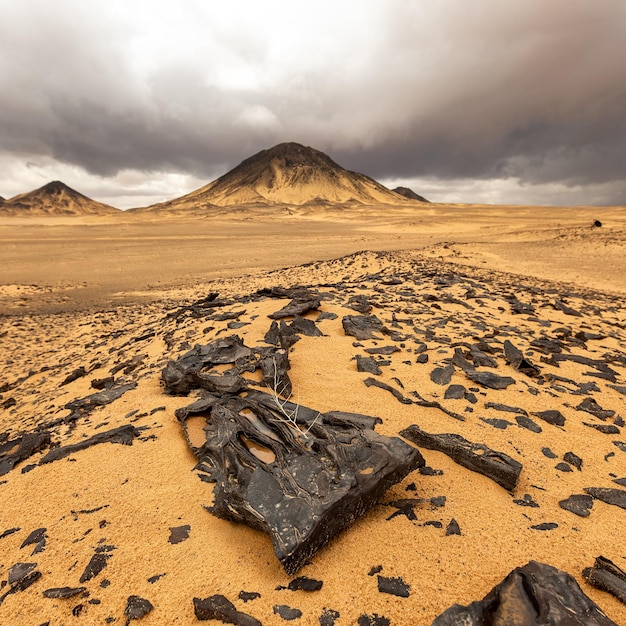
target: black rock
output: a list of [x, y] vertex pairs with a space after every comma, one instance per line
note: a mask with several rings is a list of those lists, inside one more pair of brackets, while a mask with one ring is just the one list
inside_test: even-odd
[[296, 608], [292, 608], [286, 605], [274, 605], [273, 610], [274, 614], [279, 615], [283, 620], [288, 621], [292, 621], [298, 619], [302, 616], [302, 611]]
[[557, 456], [551, 449], [547, 447], [543, 447], [542, 450], [542, 454], [546, 457], [552, 459], [558, 458], [557, 457]]
[[447, 526], [445, 534], [446, 536], [457, 535], [461, 535], [461, 531], [458, 523], [453, 517]]
[[90, 385], [92, 388], [100, 390], [107, 389], [111, 388], [114, 384], [115, 380], [113, 376], [109, 376], [104, 378], [91, 380]]
[[455, 367], [451, 364], [443, 368], [439, 367], [436, 368], [431, 372], [430, 377], [431, 381], [439, 385], [448, 385], [455, 371]]
[[247, 524], [270, 534], [276, 554], [288, 573], [293, 574], [328, 541], [368, 510], [390, 486], [400, 481], [410, 472], [425, 464], [418, 451], [399, 439], [382, 436], [372, 430], [378, 418], [341, 412], [319, 413], [300, 405], [278, 400], [271, 395], [250, 391], [245, 398], [225, 396], [212, 404], [205, 428], [206, 442], [195, 450], [201, 462], [215, 469], [214, 504], [209, 510], [218, 517]]
[[36, 569], [38, 563], [27, 563], [19, 562], [12, 566], [9, 570], [8, 580], [9, 588], [3, 595], [0, 595], [0, 606], [9, 594], [25, 590], [41, 578], [42, 573]]
[[127, 625], [130, 620], [137, 620], [142, 618], [154, 609], [153, 605], [148, 600], [135, 595], [132, 595], [128, 597], [124, 613], [127, 617]]
[[358, 340], [375, 339], [378, 334], [388, 334], [388, 332], [378, 317], [374, 315], [369, 316], [361, 315], [357, 316], [350, 315], [342, 317], [342, 325], [346, 335], [353, 336]]
[[170, 535], [167, 541], [172, 544], [177, 544], [188, 539], [191, 526], [189, 525], [185, 525], [177, 527], [170, 527]]
[[571, 472], [573, 471], [571, 467], [568, 463], [563, 462], [559, 462], [555, 467], [555, 469], [556, 469], [563, 472]]
[[79, 580], [82, 583], [86, 582], [96, 577], [106, 566], [109, 559], [113, 555], [100, 552], [96, 552], [91, 558]]
[[539, 368], [534, 365], [524, 357], [523, 353], [508, 340], [504, 340], [504, 350], [505, 358], [514, 369], [523, 373], [530, 377], [535, 377], [539, 376], [540, 372]]
[[531, 419], [523, 415], [519, 415], [515, 417], [517, 424], [521, 427], [536, 433], [542, 433], [542, 428]]
[[565, 417], [557, 410], [545, 410], [545, 411], [534, 413], [537, 417], [553, 425], [563, 426], [565, 422]]
[[608, 504], [614, 505], [624, 509], [626, 509], [626, 491], [613, 488], [584, 488], [584, 491], [594, 498], [602, 501]]
[[247, 614], [236, 610], [234, 604], [228, 600], [224, 595], [217, 594], [204, 599], [193, 597], [194, 610], [196, 618], [201, 621], [215, 620], [219, 620], [224, 623], [233, 624], [237, 626], [262, 626], [261, 622]]
[[610, 593], [622, 602], [626, 604], [626, 573], [618, 567], [611, 561], [603, 556], [599, 556], [595, 560], [594, 566], [590, 568], [585, 568], [582, 573], [584, 577], [590, 584], [598, 589]]
[[433, 621], [432, 626], [458, 626], [463, 623], [469, 626], [566, 626], [617, 626], [583, 593], [575, 579], [568, 574], [548, 565], [532, 561], [523, 567], [514, 569], [506, 578], [486, 595], [483, 600], [474, 602], [467, 606], [455, 605], [451, 607]]
[[563, 458], [566, 462], [575, 467], [580, 471], [582, 470], [583, 460], [578, 456], [574, 453], [570, 451], [565, 453]]
[[243, 590], [239, 592], [238, 597], [240, 599], [244, 602], [252, 601], [261, 597], [261, 594], [257, 592], [247, 592]]
[[78, 379], [87, 375], [87, 372], [84, 366], [80, 366], [80, 367], [71, 372], [60, 384], [60, 386], [66, 385]]
[[132, 425], [128, 424], [108, 431], [105, 431], [77, 443], [66, 446], [51, 449], [41, 460], [39, 464], [46, 464], [66, 457], [78, 451], [103, 443], [116, 443], [126, 445], [132, 445], [133, 439], [141, 435], [140, 431]]
[[15, 533], [16, 532], [18, 532], [22, 529], [19, 527], [15, 527], [8, 529], [0, 533], [0, 539], [2, 539]]
[[86, 590], [86, 587], [78, 587], [74, 588], [70, 587], [61, 587], [59, 588], [52, 588], [48, 589], [43, 592], [44, 597], [55, 599], [64, 599], [68, 598], [73, 597], [82, 593]]
[[311, 311], [316, 310], [320, 307], [320, 299], [316, 297], [308, 297], [307, 296], [300, 298], [295, 298], [288, 304], [278, 311], [269, 315], [268, 317], [275, 320], [293, 316], [301, 316], [306, 313]]
[[385, 577], [378, 575], [378, 588], [379, 592], [406, 598], [410, 596], [410, 585], [404, 582], [401, 577]]
[[309, 592], [318, 591], [323, 587], [323, 581], [318, 580], [314, 579], [304, 576], [300, 576], [290, 581], [288, 585], [288, 589], [292, 591], [296, 591], [300, 590]]
[[530, 494], [524, 494], [523, 498], [519, 499], [514, 499], [513, 501], [515, 505], [534, 508], [539, 508], [539, 504], [534, 500]]
[[376, 375], [382, 374], [382, 371], [377, 364], [375, 360], [371, 357], [365, 357], [358, 355], [356, 356], [357, 372], [364, 372]]
[[464, 385], [454, 384], [449, 386], [446, 390], [444, 394], [444, 399], [464, 399], [466, 392]]
[[97, 407], [107, 405], [118, 399], [128, 391], [136, 388], [137, 385], [134, 381], [126, 384], [121, 385], [68, 402], [64, 407], [72, 412], [65, 420], [69, 422], [75, 421], [79, 418], [87, 415]]
[[400, 351], [400, 348], [394, 345], [387, 345], [389, 346], [384, 346], [369, 348], [364, 349], [368, 354], [383, 355], [388, 356], [396, 352]]
[[611, 410], [606, 410], [601, 407], [593, 398], [585, 398], [580, 404], [576, 406], [576, 410], [587, 412], [604, 421], [605, 420], [611, 418], [615, 415], [615, 411]]
[[459, 464], [490, 478], [509, 491], [514, 491], [522, 468], [520, 463], [504, 453], [493, 450], [483, 444], [473, 443], [456, 434], [431, 434], [422, 430], [416, 425], [412, 425], [399, 433], [404, 437], [415, 443], [419, 446], [443, 452]]
[[358, 617], [357, 622], [358, 626], [390, 626], [391, 623], [389, 619], [384, 616], [380, 616], [377, 614], [370, 615], [364, 614]]
[[507, 420], [495, 418], [480, 418], [483, 422], [488, 424], [496, 428], [501, 430], [505, 430], [509, 426], [513, 425], [513, 423]]
[[36, 544], [40, 544], [41, 547], [38, 546], [33, 553], [42, 551], [44, 549], [47, 536], [46, 531], [48, 530], [45, 528], [38, 528], [30, 533], [23, 542], [20, 547], [20, 549], [30, 545]]
[[530, 526], [531, 529], [543, 531], [549, 531], [558, 528], [558, 524], [553, 522], [546, 522]]
[[585, 494], [575, 494], [565, 499], [558, 502], [559, 506], [563, 509], [571, 512], [581, 517], [588, 517], [590, 514], [590, 510], [593, 506], [593, 500], [592, 496]]
[[615, 434], [620, 434], [621, 430], [613, 424], [594, 424], [583, 422], [583, 425], [589, 427], [593, 428], [601, 433], [614, 435]]
[[503, 377], [490, 372], [474, 370], [469, 371], [465, 372], [466, 376], [471, 380], [485, 387], [498, 390], [505, 389], [510, 385], [515, 384], [515, 380], [509, 376]]
[[336, 620], [340, 617], [340, 613], [332, 609], [324, 609], [324, 611], [319, 618], [319, 622], [320, 626], [335, 626]]
[[13, 439], [8, 440], [0, 444], [0, 476], [7, 474], [10, 471], [18, 464], [49, 445], [51, 438], [49, 432], [37, 432], [35, 433], [25, 434]]
[[485, 402], [485, 408], [490, 408], [502, 412], [506, 412], [515, 414], [519, 414], [524, 416], [528, 416], [528, 413], [522, 408], [507, 405], [499, 403], [491, 402]]

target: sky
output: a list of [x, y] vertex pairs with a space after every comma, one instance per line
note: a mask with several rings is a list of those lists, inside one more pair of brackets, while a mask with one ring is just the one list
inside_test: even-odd
[[366, 174], [388, 186], [405, 185], [435, 202], [565, 205], [626, 205], [626, 0], [601, 0], [245, 0], [0, 0], [0, 196], [8, 198], [58, 179], [94, 199], [125, 209], [175, 198], [210, 182], [256, 152], [285, 141], [295, 141], [323, 151], [345, 168]]

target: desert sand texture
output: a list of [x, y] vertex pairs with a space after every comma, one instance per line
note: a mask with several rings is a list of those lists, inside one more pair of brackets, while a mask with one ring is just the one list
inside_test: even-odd
[[[535, 560], [568, 572], [614, 624], [626, 624], [626, 604], [591, 586], [581, 574], [600, 554], [625, 570], [626, 419], [626, 211], [622, 208], [497, 207], [423, 204], [412, 206], [277, 206], [221, 207], [195, 218], [145, 213], [68, 218], [4, 217], [0, 223], [0, 469], [0, 624], [187, 624], [196, 622], [193, 599], [220, 594], [261, 624], [429, 624], [450, 606], [480, 600], [514, 568]], [[313, 556], [296, 574], [288, 575], [275, 555], [268, 534], [210, 514], [214, 487], [206, 467], [198, 467], [198, 419], [209, 420], [210, 409], [187, 421], [187, 432], [175, 413], [207, 392], [166, 393], [161, 372], [191, 349], [236, 335], [250, 350], [271, 349], [271, 317], [292, 301], [306, 299], [316, 304], [281, 321], [295, 341], [288, 349], [293, 402], [322, 414], [335, 410], [381, 418], [375, 432], [394, 438], [411, 425], [433, 434], [451, 433], [508, 455], [522, 466], [516, 486], [509, 490], [441, 453], [418, 446], [426, 464], [390, 488], [372, 508]], [[236, 362], [206, 367], [207, 375], [242, 377], [240, 395], [269, 388], [259, 370], [234, 373]], [[607, 493], [611, 488], [614, 503], [591, 496], [577, 514], [560, 505], [572, 496]], [[360, 338], [351, 333], [347, 318], [371, 324]], [[291, 583], [297, 575], [320, 581], [308, 592]], [[511, 357], [511, 345], [523, 354], [523, 363]]]

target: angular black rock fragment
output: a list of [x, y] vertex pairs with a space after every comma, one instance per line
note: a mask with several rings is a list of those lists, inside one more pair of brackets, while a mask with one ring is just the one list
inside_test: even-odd
[[376, 339], [378, 334], [388, 334], [388, 331], [378, 317], [374, 315], [369, 316], [361, 315], [356, 316], [350, 315], [342, 317], [342, 324], [345, 335], [352, 336], [359, 340]]
[[49, 432], [37, 432], [22, 435], [16, 438], [0, 443], [0, 476], [7, 474], [10, 471], [18, 464], [49, 445], [51, 438]]
[[275, 552], [287, 573], [293, 574], [328, 541], [368, 510], [390, 486], [402, 480], [406, 475], [424, 464], [421, 453], [401, 440], [380, 435], [373, 430], [378, 418], [341, 412], [318, 413], [306, 407], [283, 401], [262, 392], [250, 391], [245, 397], [223, 396], [210, 407], [210, 416], [204, 427], [206, 442], [194, 450], [201, 462], [215, 468], [214, 504], [209, 510], [218, 517], [247, 524], [270, 534]]
[[201, 621], [215, 620], [219, 620], [224, 623], [233, 624], [237, 626], [262, 626], [261, 622], [247, 614], [236, 610], [234, 604], [221, 594], [217, 594], [204, 599], [193, 597], [194, 612], [197, 619]]
[[320, 626], [335, 626], [336, 620], [340, 618], [340, 613], [332, 609], [328, 609], [324, 608], [323, 612], [319, 618], [319, 622]]
[[458, 626], [463, 623], [469, 626], [566, 626], [618, 626], [607, 617], [596, 604], [585, 595], [574, 578], [566, 573], [546, 564], [530, 561], [526, 566], [515, 569], [499, 584], [490, 591], [482, 600], [474, 602], [467, 606], [453, 605], [433, 621], [432, 626]]
[[323, 581], [314, 579], [304, 576], [300, 576], [290, 581], [287, 588], [292, 591], [296, 591], [300, 590], [309, 592], [318, 591], [323, 587]]
[[612, 443], [617, 447], [623, 452], [626, 452], [626, 443], [619, 441], [613, 441]]
[[577, 455], [570, 451], [565, 453], [563, 457], [564, 461], [575, 467], [580, 471], [582, 470], [583, 460]]
[[512, 378], [507, 376], [503, 377], [490, 372], [474, 370], [465, 372], [466, 376], [471, 380], [487, 388], [498, 390], [506, 389], [510, 385], [515, 384], [515, 380]]
[[247, 592], [243, 590], [238, 593], [238, 598], [244, 602], [252, 601], [261, 597], [261, 594], [257, 592]]
[[582, 573], [583, 577], [593, 586], [598, 589], [610, 593], [622, 602], [626, 604], [626, 573], [622, 570], [610, 560], [602, 556], [598, 556], [595, 560], [594, 566], [590, 568], [585, 568]]
[[530, 494], [524, 494], [523, 498], [519, 499], [514, 499], [513, 501], [515, 505], [534, 508], [539, 508], [539, 504], [535, 501]]
[[283, 620], [288, 621], [292, 621], [298, 619], [302, 616], [302, 611], [296, 608], [289, 607], [288, 605], [274, 605], [273, 610], [274, 614], [279, 615]]
[[495, 418], [479, 418], [484, 422], [496, 428], [501, 430], [505, 430], [508, 426], [512, 426], [514, 424], [507, 420]]
[[545, 410], [545, 411], [534, 413], [533, 414], [550, 424], [559, 426], [563, 426], [565, 422], [565, 417], [557, 410]]
[[379, 573], [382, 571], [383, 567], [382, 565], [377, 565], [379, 566], [373, 566], [370, 570], [368, 574], [368, 576], [374, 576], [374, 575]]
[[365, 350], [368, 354], [381, 355], [390, 355], [401, 350], [396, 345], [389, 345], [387, 346], [382, 346], [378, 347], [366, 348]]
[[553, 304], [554, 309], [562, 311], [564, 314], [572, 316], [582, 317], [582, 314], [578, 311], [568, 306], [564, 302], [557, 298]]
[[45, 598], [60, 599], [64, 599], [68, 598], [73, 597], [82, 593], [86, 590], [86, 587], [62, 587], [58, 588], [51, 588], [44, 590], [43, 594]]
[[461, 536], [461, 530], [459, 524], [453, 517], [448, 524], [446, 528], [445, 534], [446, 536], [457, 535]]
[[358, 354], [356, 357], [357, 372], [364, 372], [376, 375], [382, 374], [382, 370], [380, 368], [372, 357], [364, 357]]
[[611, 410], [605, 410], [599, 405], [595, 399], [591, 398], [585, 398], [580, 404], [575, 407], [577, 410], [586, 412], [604, 421], [605, 420], [611, 418], [615, 415], [615, 411]]
[[[613, 479], [613, 482], [622, 486], [626, 487], [626, 477], [622, 477], [624, 478], [617, 478]], [[3, 535], [0, 535], [0, 537], [1, 539]], [[9, 531], [4, 531], [7, 532]]]
[[19, 527], [14, 527], [9, 529], [8, 529], [1, 533], [0, 534], [0, 539], [2, 539], [15, 533], [16, 532], [18, 532], [22, 529]]
[[490, 408], [501, 412], [505, 412], [523, 415], [524, 416], [528, 416], [528, 413], [523, 409], [518, 407], [506, 405], [500, 403], [490, 402], [485, 402], [485, 408]]
[[323, 334], [316, 325], [314, 321], [298, 316], [296, 316], [289, 326], [292, 328], [295, 333], [311, 337], [318, 337], [323, 335]]
[[81, 366], [71, 372], [60, 384], [60, 386], [66, 385], [78, 379], [87, 375], [87, 372], [84, 366]]
[[379, 592], [406, 598], [410, 596], [410, 585], [404, 582], [401, 577], [385, 577], [378, 575], [377, 579], [378, 581], [378, 588]]
[[358, 626], [390, 626], [391, 623], [389, 619], [384, 616], [380, 616], [376, 613], [371, 615], [363, 614], [358, 618], [357, 622]]
[[59, 460], [77, 452], [98, 444], [105, 443], [114, 443], [126, 445], [132, 445], [133, 439], [140, 436], [141, 432], [132, 425], [128, 424], [111, 430], [100, 433], [77, 443], [52, 449], [41, 459], [40, 464], [44, 464]]
[[46, 528], [38, 528], [31, 532], [26, 538], [21, 545], [20, 549], [30, 545], [36, 545], [36, 546], [32, 553], [33, 554], [39, 553], [45, 549], [46, 539], [47, 539]]
[[403, 404], [411, 404], [414, 402], [406, 397], [397, 389], [391, 386], [384, 382], [368, 377], [362, 382], [368, 387], [374, 386], [390, 392], [397, 400]]
[[0, 595], [0, 606], [10, 594], [25, 590], [41, 578], [42, 573], [36, 569], [38, 563], [29, 563], [19, 562], [12, 566], [9, 570], [8, 580], [9, 588], [3, 595]]
[[433, 370], [430, 375], [431, 381], [439, 385], [448, 385], [455, 371], [455, 366], [451, 364], [445, 367], [438, 367]]
[[91, 558], [79, 580], [82, 583], [86, 582], [96, 577], [106, 566], [109, 559], [113, 555], [101, 552], [96, 552]]
[[137, 383], [132, 382], [125, 384], [92, 394], [88, 396], [70, 401], [64, 407], [72, 412], [64, 420], [69, 423], [87, 415], [97, 407], [109, 404], [119, 398], [128, 391], [136, 388]]
[[599, 432], [605, 434], [609, 434], [613, 435], [616, 434], [620, 434], [621, 432], [620, 428], [619, 428], [613, 424], [595, 424], [583, 422], [583, 425], [589, 427], [593, 428]]
[[509, 491], [513, 491], [517, 484], [522, 467], [520, 463], [504, 453], [493, 450], [483, 444], [473, 443], [456, 434], [431, 434], [422, 430], [416, 425], [411, 425], [399, 434], [422, 447], [443, 452], [456, 462], [491, 479]]
[[583, 494], [574, 494], [563, 500], [559, 501], [559, 506], [563, 509], [571, 512], [581, 517], [588, 517], [590, 514], [590, 510], [593, 506], [593, 499], [591, 495]]
[[523, 415], [519, 415], [514, 418], [520, 427], [532, 431], [530, 432], [541, 433], [543, 429], [531, 419]]
[[318, 309], [321, 303], [319, 297], [303, 296], [305, 297], [294, 298], [293, 300], [278, 311], [268, 315], [269, 318], [275, 320], [293, 316], [301, 316], [306, 313]]
[[571, 467], [568, 463], [563, 462], [559, 462], [555, 467], [558, 471], [567, 472], [571, 472], [573, 471]]
[[109, 389], [114, 385], [115, 381], [114, 376], [110, 376], [104, 378], [91, 380], [90, 385], [92, 388], [100, 390]]
[[451, 384], [446, 390], [444, 394], [444, 399], [465, 399], [466, 389], [463, 385], [457, 384]]
[[154, 575], [148, 578], [147, 580], [150, 584], [154, 584], [155, 583], [167, 574], [165, 573], [161, 573], [163, 574]]
[[547, 447], [543, 447], [541, 451], [543, 455], [547, 458], [553, 459], [557, 458], [557, 456], [551, 449]]
[[558, 524], [553, 522], [546, 522], [530, 526], [531, 529], [543, 531], [549, 531], [558, 528]]
[[191, 525], [184, 525], [177, 527], [170, 527], [170, 535], [167, 541], [171, 544], [177, 544], [182, 542], [188, 539], [191, 528]]
[[127, 626], [131, 620], [137, 620], [142, 618], [153, 610], [154, 606], [148, 600], [136, 595], [132, 595], [127, 598], [127, 603], [124, 611], [124, 615], [127, 616]]
[[537, 377], [541, 374], [539, 368], [526, 359], [521, 351], [508, 340], [504, 340], [504, 351], [505, 357], [508, 362], [514, 369], [523, 373], [530, 377]]
[[606, 503], [617, 506], [626, 510], [626, 491], [613, 488], [591, 488], [584, 488], [584, 491], [594, 498]]

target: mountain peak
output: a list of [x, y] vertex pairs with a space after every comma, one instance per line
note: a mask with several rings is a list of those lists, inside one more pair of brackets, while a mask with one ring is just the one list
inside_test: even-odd
[[426, 202], [431, 203], [426, 198], [418, 194], [411, 189], [406, 187], [399, 186], [393, 189], [394, 192], [406, 198], [422, 202]]

